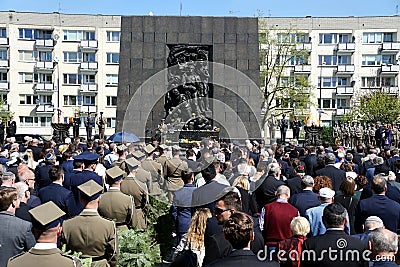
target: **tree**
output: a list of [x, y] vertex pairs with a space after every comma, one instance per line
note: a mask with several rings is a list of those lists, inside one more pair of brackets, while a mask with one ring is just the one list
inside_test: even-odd
[[300, 113], [312, 104], [312, 100], [311, 91], [312, 87], [306, 70], [305, 73], [293, 71], [298, 65], [300, 68], [307, 67], [310, 54], [305, 45], [309, 42], [308, 34], [300, 32], [291, 28], [283, 31], [263, 25], [261, 21], [259, 39], [261, 74], [261, 91], [263, 100], [262, 122], [264, 126], [272, 114], [276, 115], [276, 109], [285, 109], [289, 108]]
[[381, 91], [377, 91], [360, 97], [358, 106], [354, 108], [351, 114], [351, 118], [354, 120], [360, 120], [365, 122], [374, 123], [377, 121], [380, 121], [384, 123], [391, 123], [395, 122], [399, 119], [400, 113], [400, 103], [399, 99], [397, 95], [391, 95], [385, 92]]

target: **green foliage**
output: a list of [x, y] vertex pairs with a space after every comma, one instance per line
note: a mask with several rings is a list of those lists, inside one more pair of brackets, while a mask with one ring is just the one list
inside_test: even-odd
[[66, 247], [65, 243], [62, 247], [62, 250], [64, 254], [70, 255], [76, 258], [80, 259], [81, 263], [82, 263], [82, 267], [91, 267], [92, 265], [92, 259], [90, 258], [81, 258], [82, 253], [80, 252], [73, 252], [69, 250], [70, 251], [66, 251]]
[[355, 119], [366, 122], [373, 123], [377, 121], [381, 121], [383, 123], [391, 123], [399, 121], [400, 111], [400, 104], [398, 96], [394, 96], [383, 92], [374, 92], [376, 93], [369, 94], [360, 98], [360, 102], [359, 106], [354, 109], [353, 114], [353, 119]]
[[334, 141], [333, 134], [333, 127], [323, 127], [322, 130], [321, 134], [321, 138], [322, 142], [324, 142], [328, 141], [331, 145], [335, 143]]
[[118, 231], [119, 255], [118, 262], [118, 266], [125, 267], [123, 266], [130, 267], [136, 266], [145, 267], [149, 267], [153, 266], [157, 263], [161, 263], [160, 249], [154, 237], [154, 233], [151, 229], [145, 230], [129, 229], [131, 230]]

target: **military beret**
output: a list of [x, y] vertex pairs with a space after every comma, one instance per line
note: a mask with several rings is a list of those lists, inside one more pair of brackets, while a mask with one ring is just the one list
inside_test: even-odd
[[79, 160], [88, 161], [92, 162], [93, 161], [97, 161], [100, 156], [100, 155], [92, 153], [88, 151], [86, 151], [74, 157], [74, 159]]
[[131, 154], [138, 160], [140, 160], [144, 158], [145, 156], [145, 154], [143, 152], [139, 151], [135, 151]]
[[119, 166], [115, 166], [107, 170], [106, 171], [107, 176], [113, 180], [115, 182], [116, 182], [122, 179], [125, 173]]
[[103, 189], [103, 187], [99, 185], [99, 184], [92, 180], [90, 180], [78, 186], [78, 188], [81, 192], [81, 197], [87, 200], [91, 201], [96, 199], [100, 196], [101, 192]]
[[155, 147], [150, 144], [148, 144], [144, 149], [144, 151], [148, 154], [152, 153], [155, 149]]
[[140, 162], [133, 157], [129, 157], [131, 158], [125, 160], [125, 162], [129, 167], [133, 168], [137, 168], [140, 164]]
[[29, 212], [32, 217], [32, 223], [33, 227], [39, 230], [47, 230], [57, 226], [57, 225], [61, 223], [61, 222], [60, 218], [66, 214], [66, 213], [59, 208], [54, 202], [50, 201], [45, 203], [30, 210], [29, 211]]

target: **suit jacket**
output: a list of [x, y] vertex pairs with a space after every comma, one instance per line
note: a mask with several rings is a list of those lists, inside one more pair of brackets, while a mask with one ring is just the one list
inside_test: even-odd
[[321, 205], [317, 195], [312, 190], [303, 190], [298, 193], [290, 197], [289, 203], [296, 207], [299, 211], [300, 215], [304, 217], [307, 209]]
[[260, 211], [265, 205], [266, 204], [273, 202], [276, 198], [275, 193], [277, 189], [280, 185], [284, 185], [286, 184], [282, 181], [278, 180], [274, 177], [272, 176], [268, 176], [264, 178], [262, 177], [257, 181], [256, 186], [255, 195], [256, 193], [256, 199], [259, 210]]
[[73, 193], [59, 184], [53, 183], [43, 188], [39, 192], [39, 197], [42, 203], [46, 203], [47, 202], [52, 201], [62, 210], [66, 213], [63, 217], [64, 220], [72, 217], [78, 214], [74, 197]]
[[[307, 255], [305, 253], [305, 257], [301, 264], [302, 267], [318, 267], [362, 267], [367, 265], [362, 256], [363, 251], [366, 249], [365, 244], [359, 239], [349, 236], [343, 230], [328, 230], [325, 234], [318, 236], [312, 237], [306, 240], [303, 245], [303, 250], [314, 251], [318, 260], [314, 259], [311, 253]], [[352, 259], [352, 253], [345, 253], [351, 250], [358, 252], [359, 260]], [[336, 250], [336, 253], [332, 252], [332, 255], [337, 257], [335, 261], [333, 257], [329, 257], [329, 250]], [[343, 255], [342, 260], [337, 260]], [[339, 254], [341, 250], [342, 254]], [[350, 259], [347, 262], [346, 259]]]
[[123, 193], [117, 188], [113, 188], [111, 187], [108, 192], [104, 193], [101, 198], [99, 205], [98, 211], [100, 215], [111, 220], [115, 221], [118, 229], [126, 229], [129, 227], [131, 227], [133, 222], [136, 221], [136, 213], [133, 198], [129, 195]]
[[291, 196], [298, 193], [302, 191], [301, 182], [301, 178], [300, 176], [296, 176], [294, 177], [286, 180], [287, 187], [288, 186], [290, 188], [290, 192]]
[[63, 230], [61, 240], [62, 244], [66, 244], [67, 250], [70, 250], [74, 252], [81, 252], [83, 257], [88, 257], [95, 258], [95, 262], [98, 260], [106, 260], [110, 266], [114, 267], [117, 266], [118, 252], [116, 227], [114, 222], [103, 218], [96, 211], [90, 210], [84, 210], [81, 214], [71, 219], [64, 221], [63, 226]]
[[305, 167], [305, 171], [306, 175], [315, 176], [315, 173], [317, 165], [317, 155], [315, 154], [308, 154], [304, 159]]
[[34, 237], [31, 231], [32, 226], [30, 222], [25, 221], [19, 218], [15, 217], [15, 215], [9, 212], [5, 211], [1, 211], [0, 214], [0, 266], [6, 266], [8, 259], [24, 251], [28, 251], [32, 247], [34, 246], [36, 242]]
[[224, 266], [236, 267], [251, 266], [258, 267], [277, 267], [280, 265], [276, 262], [272, 262], [260, 261], [255, 254], [250, 250], [246, 250], [241, 249], [233, 251], [230, 255], [225, 258], [215, 261], [205, 266], [214, 267], [226, 267]]
[[26, 221], [31, 222], [31, 217], [29, 211], [32, 208], [26, 204], [27, 203], [21, 202], [20, 203], [19, 209], [18, 207], [15, 212], [15, 216]]
[[324, 175], [330, 177], [332, 182], [333, 189], [334, 191], [338, 191], [341, 183], [346, 177], [346, 172], [337, 168], [332, 165], [328, 165], [324, 168], [316, 171], [316, 174], [319, 176]]
[[70, 267], [74, 266], [78, 267], [82, 266], [81, 261], [77, 258], [65, 254], [57, 248], [51, 249], [38, 249], [32, 248], [27, 252], [14, 257], [10, 259], [7, 266], [10, 267], [23, 267], [27, 266], [34, 267], [51, 267], [55, 266], [60, 267]]
[[47, 186], [52, 183], [52, 182], [49, 177], [49, 171], [53, 165], [51, 164], [42, 164], [44, 165], [39, 165], [36, 167], [34, 172], [35, 176], [36, 186], [38, 189], [39, 190], [44, 187]]

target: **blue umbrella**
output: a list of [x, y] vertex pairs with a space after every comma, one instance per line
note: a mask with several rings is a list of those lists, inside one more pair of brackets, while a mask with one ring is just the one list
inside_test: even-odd
[[108, 140], [116, 143], [131, 142], [139, 142], [140, 140], [135, 134], [127, 132], [119, 132], [115, 133], [108, 138]]

